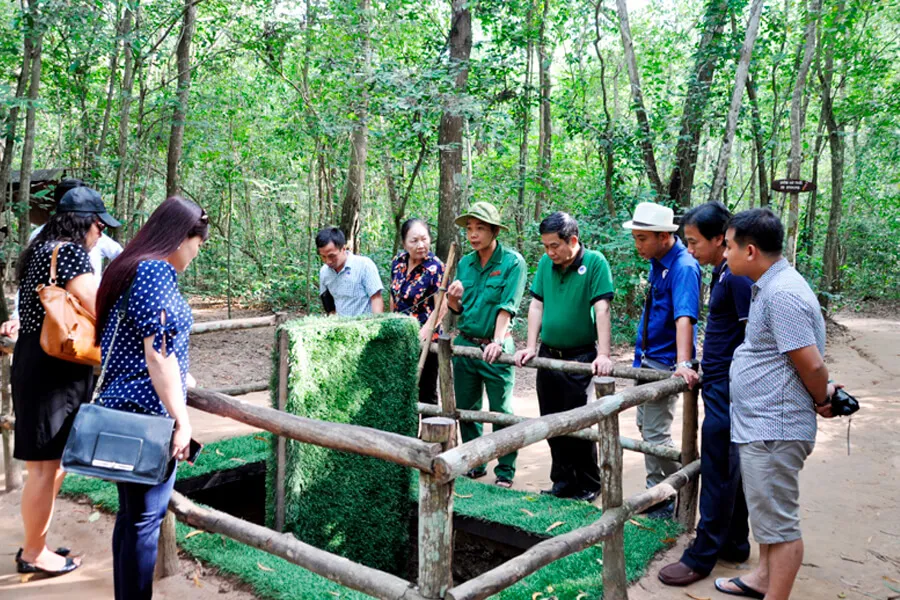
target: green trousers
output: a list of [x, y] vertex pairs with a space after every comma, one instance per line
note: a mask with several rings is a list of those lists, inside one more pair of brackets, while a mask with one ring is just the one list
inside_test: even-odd
[[[484, 390], [486, 390], [491, 411], [513, 415], [512, 400], [515, 377], [514, 367], [510, 365], [490, 364], [483, 361], [460, 357], [453, 357], [454, 386], [457, 408], [461, 410], [482, 410]], [[495, 471], [495, 476], [513, 480], [515, 473], [516, 451], [499, 458]], [[463, 443], [479, 437], [482, 433], [482, 423], [460, 422], [460, 430]], [[511, 337], [505, 340], [503, 352], [512, 354], [515, 350], [514, 343]], [[456, 337], [454, 344], [462, 346], [475, 346], [461, 337]], [[503, 426], [493, 424], [493, 431], [499, 431]], [[485, 464], [479, 468], [484, 469]]]

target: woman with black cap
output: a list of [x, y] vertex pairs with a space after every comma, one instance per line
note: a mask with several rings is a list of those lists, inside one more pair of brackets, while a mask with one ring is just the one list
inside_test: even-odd
[[[80, 559], [68, 556], [68, 549], [62, 548], [53, 551], [46, 547], [46, 537], [58, 492], [64, 476], [60, 466], [60, 459], [77, 409], [82, 403], [90, 401], [94, 382], [93, 367], [51, 357], [41, 348], [40, 339], [45, 312], [37, 292], [38, 285], [50, 283], [52, 251], [58, 246], [55, 284], [64, 288], [91, 313], [95, 312], [97, 285], [88, 253], [107, 227], [117, 228], [121, 224], [107, 212], [99, 193], [88, 187], [76, 187], [67, 192], [61, 199], [54, 215], [21, 255], [17, 265], [20, 305], [19, 336], [15, 347], [12, 371], [12, 389], [15, 417], [15, 458], [26, 461], [27, 477], [21, 498], [21, 511], [25, 537], [23, 546], [16, 555], [17, 572], [54, 576], [74, 571], [80, 564]], [[14, 327], [10, 321], [0, 326], [0, 335], [11, 335]]]

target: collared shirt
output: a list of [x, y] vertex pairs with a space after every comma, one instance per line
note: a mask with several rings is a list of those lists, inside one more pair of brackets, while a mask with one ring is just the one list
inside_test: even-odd
[[815, 442], [817, 427], [814, 402], [787, 353], [814, 345], [824, 358], [825, 352], [825, 324], [818, 301], [804, 278], [782, 258], [768, 269], [752, 287], [752, 297], [744, 342], [735, 351], [730, 374], [732, 441], [738, 443], [782, 440]]
[[599, 252], [587, 250], [581, 245], [578, 253], [571, 264], [564, 268], [554, 264], [548, 255], [544, 254], [540, 260], [531, 288], [532, 296], [543, 303], [543, 311], [540, 336], [543, 344], [556, 349], [571, 349], [595, 344], [597, 340], [594, 305], [599, 300], [612, 300], [614, 293], [611, 271], [606, 258]]
[[408, 252], [401, 252], [392, 262], [390, 292], [395, 312], [405, 313], [416, 318], [423, 326], [435, 308], [435, 296], [440, 287], [444, 271], [444, 264], [430, 251], [425, 260], [408, 273], [409, 256]]
[[752, 281], [748, 277], [732, 275], [724, 259], [713, 271], [710, 292], [709, 306], [703, 350], [702, 368], [704, 379], [727, 377], [729, 369], [735, 349], [743, 342], [746, 322], [749, 313]]
[[376, 266], [372, 260], [367, 257], [355, 255], [347, 251], [347, 259], [340, 272], [336, 272], [327, 265], [323, 265], [320, 270], [320, 295], [328, 291], [334, 298], [337, 316], [358, 316], [372, 313], [371, 297], [382, 290], [383, 286]]
[[[647, 357], [673, 366], [677, 358], [676, 328], [675, 321], [687, 315], [695, 324], [699, 317], [701, 272], [698, 262], [690, 255], [681, 240], [676, 237], [674, 245], [661, 260], [651, 259], [649, 282], [651, 286], [652, 302], [649, 314]], [[634, 367], [639, 367], [641, 363], [644, 313], [646, 309], [646, 304], [637, 330]], [[696, 328], [694, 328], [694, 344], [696, 341]]]
[[458, 267], [458, 278], [464, 286], [462, 301], [462, 310], [457, 324], [460, 332], [468, 337], [493, 339], [497, 316], [500, 310], [506, 311], [515, 318], [523, 296], [527, 275], [525, 261], [519, 253], [499, 243], [491, 257], [482, 268], [478, 252], [472, 252], [461, 258]]

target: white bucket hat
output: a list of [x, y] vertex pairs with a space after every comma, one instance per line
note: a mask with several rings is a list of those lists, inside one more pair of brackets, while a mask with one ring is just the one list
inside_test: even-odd
[[624, 223], [622, 228], [633, 230], [638, 230], [660, 232], [673, 232], [678, 230], [679, 226], [674, 223], [674, 214], [672, 209], [665, 206], [649, 202], [644, 202], [637, 205], [633, 214], [633, 219]]

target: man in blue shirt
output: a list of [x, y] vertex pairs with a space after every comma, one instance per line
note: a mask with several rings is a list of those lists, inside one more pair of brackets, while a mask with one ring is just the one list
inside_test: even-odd
[[[685, 379], [692, 389], [700, 378], [693, 368], [695, 334], [694, 326], [699, 317], [700, 269], [696, 260], [688, 254], [687, 249], [674, 233], [678, 229], [671, 208], [645, 201], [635, 208], [633, 219], [623, 224], [623, 228], [631, 230], [637, 252], [651, 263], [649, 278], [650, 284], [637, 334], [634, 366], [662, 370], [675, 370], [674, 375]], [[671, 436], [671, 424], [674, 419], [676, 396], [670, 396], [638, 407], [637, 424], [645, 441], [658, 445], [674, 446]], [[656, 486], [680, 467], [677, 462], [645, 454], [646, 484], [648, 488]], [[669, 518], [673, 514], [674, 500], [669, 500], [648, 509], [649, 516], [656, 518]]]
[[752, 282], [748, 277], [732, 275], [725, 260], [725, 235], [731, 214], [721, 202], [711, 202], [692, 209], [681, 218], [688, 251], [700, 264], [713, 266], [702, 366], [703, 373], [702, 392], [705, 414], [702, 426], [700, 520], [693, 544], [685, 550], [680, 560], [661, 568], [658, 577], [665, 585], [686, 586], [709, 575], [720, 556], [730, 562], [742, 562], [748, 558], [750, 549], [747, 505], [742, 490], [738, 449], [731, 441], [729, 386], [729, 370], [735, 349], [743, 342], [746, 323], [750, 307]]

